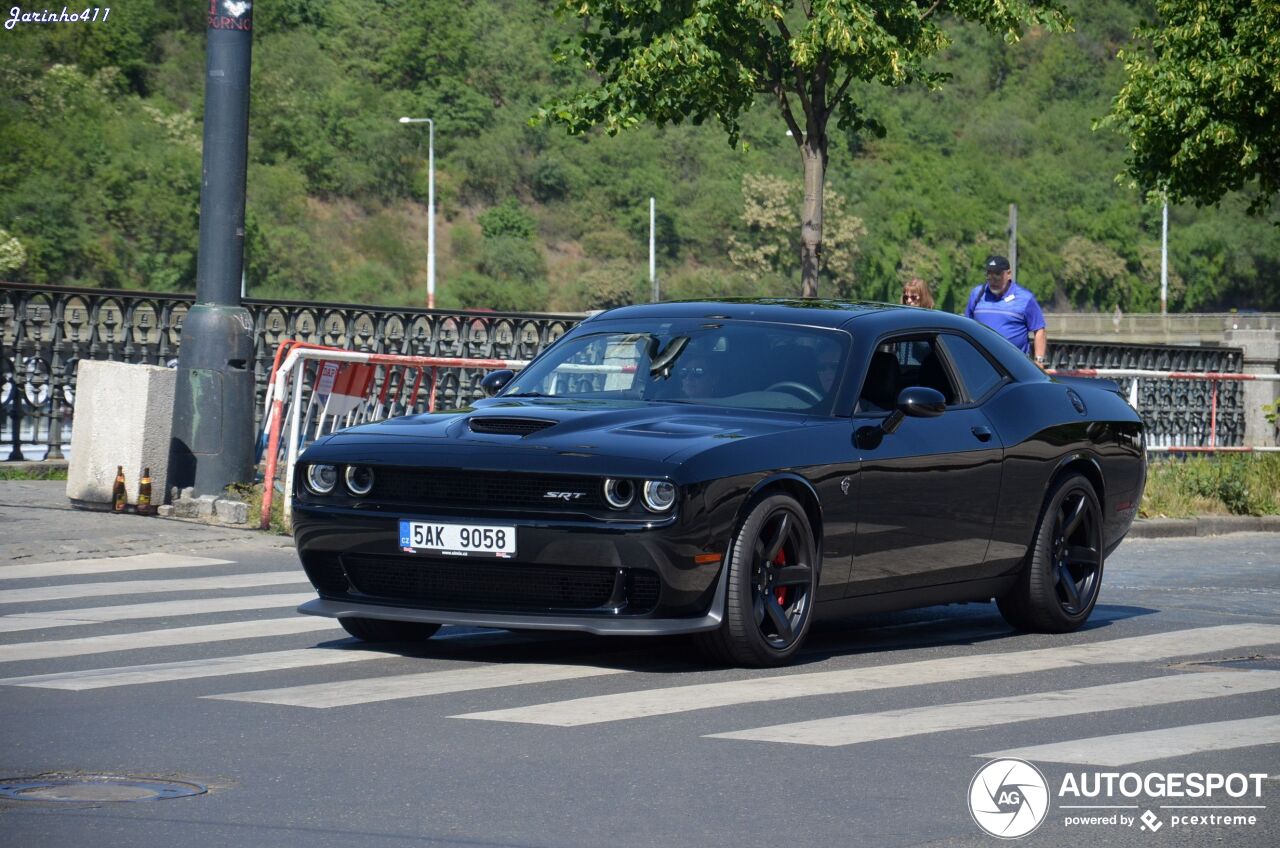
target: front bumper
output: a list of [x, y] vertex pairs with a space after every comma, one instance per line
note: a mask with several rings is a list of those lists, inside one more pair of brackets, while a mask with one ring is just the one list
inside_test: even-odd
[[696, 563], [694, 557], [707, 553], [706, 532], [690, 532], [674, 520], [644, 524], [559, 518], [470, 515], [466, 520], [517, 527], [517, 553], [513, 559], [445, 558], [402, 550], [398, 532], [399, 519], [457, 522], [462, 516], [363, 510], [337, 506], [298, 505], [294, 515], [295, 538], [302, 563], [320, 598], [303, 605], [299, 611], [308, 614], [524, 629], [569, 630], [603, 634], [658, 635], [712, 630], [720, 625], [725, 587], [721, 585], [721, 562]]
[[701, 617], [685, 619], [635, 618], [612, 618], [560, 615], [533, 615], [484, 612], [471, 613], [452, 610], [411, 609], [400, 607], [392, 608], [379, 604], [332, 600], [318, 598], [298, 606], [299, 613], [336, 618], [352, 617], [508, 629], [575, 631], [601, 635], [622, 635], [643, 636], [676, 635], [714, 630], [721, 626], [725, 586], [719, 585], [710, 611]]

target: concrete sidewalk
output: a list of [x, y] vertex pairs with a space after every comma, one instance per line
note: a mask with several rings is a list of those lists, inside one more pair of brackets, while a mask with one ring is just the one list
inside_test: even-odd
[[108, 556], [123, 556], [154, 552], [181, 552], [198, 553], [213, 548], [263, 549], [292, 547], [292, 538], [267, 533], [143, 516], [71, 509], [67, 498], [65, 481], [22, 481], [0, 480], [0, 565], [17, 562], [25, 563]]

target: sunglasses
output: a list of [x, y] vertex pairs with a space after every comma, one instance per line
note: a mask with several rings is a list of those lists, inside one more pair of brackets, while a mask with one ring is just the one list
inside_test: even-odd
[[910, 293], [904, 293], [902, 296], [902, 302], [905, 303], [918, 302], [921, 300], [921, 296], [918, 294]]

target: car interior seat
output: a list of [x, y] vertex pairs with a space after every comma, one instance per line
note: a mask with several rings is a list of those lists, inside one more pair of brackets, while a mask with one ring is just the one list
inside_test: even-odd
[[946, 374], [943, 364], [937, 355], [936, 351], [931, 351], [922, 361], [919, 370], [917, 381], [917, 385], [926, 386], [940, 392], [948, 405], [954, 404], [955, 399], [950, 382]]
[[872, 356], [858, 406], [859, 411], [876, 411], [893, 409], [897, 398], [900, 368], [897, 358], [893, 353], [886, 351], [877, 351]]

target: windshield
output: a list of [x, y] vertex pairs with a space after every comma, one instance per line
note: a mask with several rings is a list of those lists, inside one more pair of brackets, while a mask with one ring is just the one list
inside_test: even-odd
[[830, 414], [850, 339], [845, 332], [818, 328], [741, 322], [730, 325], [705, 325], [686, 331], [669, 328], [650, 332], [605, 331], [564, 339], [513, 380], [503, 395], [695, 403], [737, 408]]

